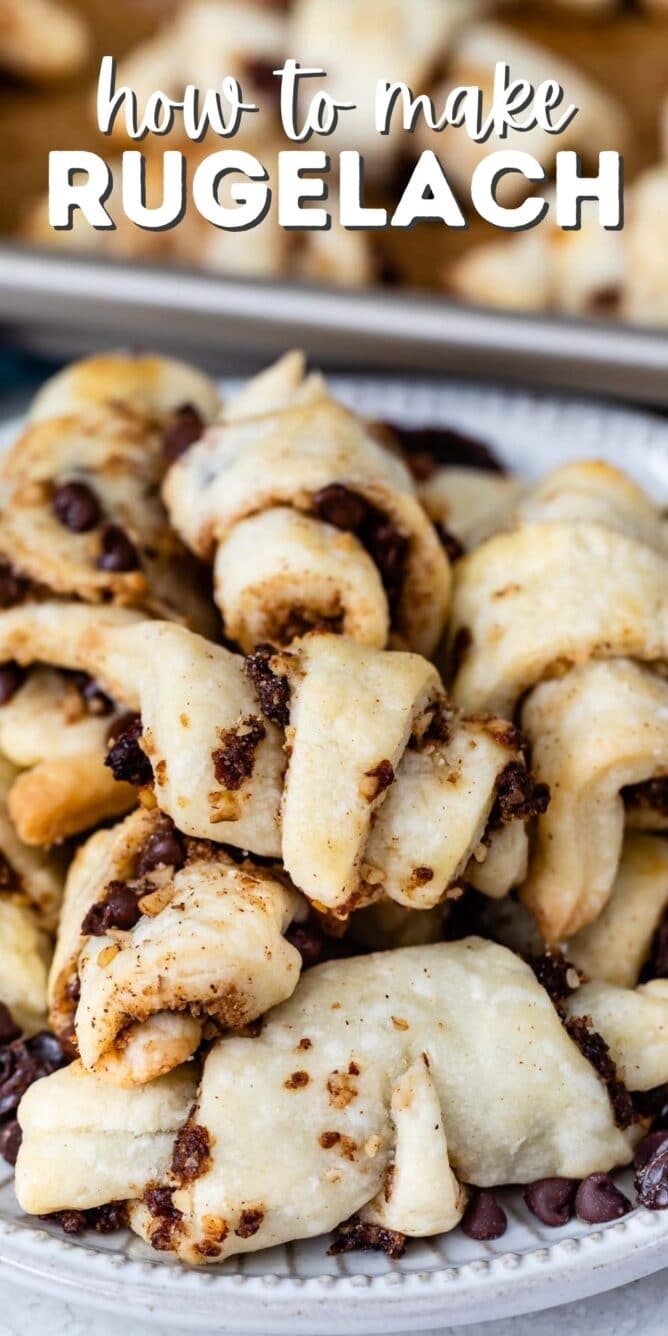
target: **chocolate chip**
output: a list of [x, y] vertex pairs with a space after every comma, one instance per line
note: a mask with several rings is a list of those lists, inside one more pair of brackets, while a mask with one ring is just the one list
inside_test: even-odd
[[668, 1146], [668, 1130], [663, 1129], [649, 1132], [636, 1146], [633, 1163], [636, 1170], [643, 1168], [656, 1152]]
[[[647, 1160], [638, 1167], [635, 1177], [635, 1185], [640, 1204], [651, 1210], [659, 1210], [668, 1208], [668, 1139], [664, 1136], [663, 1142], [659, 1144]], [[655, 1137], [662, 1134], [654, 1133]]]
[[290, 715], [290, 687], [287, 678], [279, 676], [271, 670], [270, 661], [276, 652], [274, 646], [267, 644], [259, 644], [245, 660], [245, 672], [253, 684], [263, 715], [272, 722], [283, 728], [288, 726]]
[[394, 769], [389, 759], [384, 758], [377, 765], [365, 773], [364, 780], [366, 781], [364, 791], [365, 795], [370, 801], [374, 800], [394, 782]]
[[443, 525], [440, 521], [436, 521], [434, 527], [441, 543], [448, 557], [449, 561], [453, 564], [463, 556], [465, 552], [464, 546], [460, 540]]
[[152, 764], [139, 743], [143, 730], [140, 716], [133, 715], [129, 724], [116, 734], [115, 740], [103, 763], [110, 768], [115, 779], [119, 781], [124, 781], [139, 787], [151, 784], [153, 780]]
[[355, 531], [361, 527], [368, 515], [368, 507], [364, 498], [344, 485], [336, 482], [320, 489], [313, 495], [313, 506], [317, 515], [326, 522], [342, 530]]
[[65, 1064], [65, 1058], [61, 1046], [57, 1037], [49, 1031], [40, 1031], [26, 1041], [26, 1046], [34, 1061], [50, 1071], [55, 1070]]
[[10, 863], [6, 856], [0, 850], [0, 893], [19, 891], [22, 889], [22, 879], [16, 870]]
[[419, 450], [414, 453], [411, 453], [405, 457], [405, 461], [414, 479], [418, 482], [424, 482], [429, 480], [438, 471], [438, 464], [436, 458], [428, 450]]
[[198, 410], [192, 404], [184, 404], [175, 410], [171, 420], [166, 427], [163, 438], [163, 457], [168, 464], [172, 463], [187, 451], [191, 445], [201, 438], [205, 425], [204, 420]]
[[354, 1251], [381, 1251], [396, 1260], [402, 1256], [405, 1250], [406, 1242], [405, 1235], [397, 1231], [386, 1229], [376, 1224], [361, 1221], [357, 1216], [338, 1226], [335, 1232], [335, 1239], [328, 1251], [329, 1255], [337, 1255]]
[[302, 968], [307, 969], [318, 963], [323, 951], [324, 943], [324, 936], [321, 930], [315, 925], [292, 923], [285, 933], [286, 940], [298, 950], [302, 959]]
[[367, 526], [363, 535], [363, 540], [378, 568], [391, 608], [396, 605], [403, 585], [409, 550], [409, 540], [390, 522], [382, 520]]
[[150, 1213], [153, 1217], [177, 1220], [182, 1219], [183, 1213], [173, 1205], [173, 1189], [168, 1187], [150, 1187], [143, 1196]]
[[16, 1023], [9, 1009], [4, 1002], [0, 1002], [0, 1046], [3, 1046], [20, 1037], [21, 1029]]
[[40, 1216], [43, 1220], [58, 1224], [67, 1235], [80, 1235], [86, 1229], [93, 1229], [102, 1234], [114, 1232], [129, 1225], [127, 1202], [117, 1201], [86, 1210], [78, 1210], [74, 1209], [55, 1212]]
[[375, 562], [383, 582], [391, 609], [395, 607], [403, 585], [410, 544], [408, 538], [400, 532], [394, 523], [357, 493], [340, 483], [334, 483], [319, 490], [313, 497], [314, 510], [324, 520], [341, 529], [355, 532]]
[[0, 1130], [0, 1155], [5, 1161], [11, 1165], [15, 1166], [22, 1139], [22, 1132], [17, 1119], [12, 1119], [3, 1126]]
[[510, 762], [497, 778], [495, 786], [495, 799], [489, 819], [489, 828], [493, 829], [500, 825], [506, 824], [518, 819], [523, 821], [544, 814], [549, 804], [550, 792], [548, 785], [544, 783], [536, 783], [532, 775], [521, 762]]
[[631, 1202], [616, 1186], [607, 1172], [597, 1172], [588, 1176], [577, 1189], [575, 1200], [575, 1208], [578, 1218], [588, 1223], [595, 1224], [604, 1223], [617, 1219], [626, 1214], [632, 1209]]
[[251, 714], [243, 718], [234, 728], [219, 732], [221, 746], [212, 752], [215, 779], [228, 790], [236, 792], [253, 773], [256, 749], [266, 735], [266, 729], [261, 720]]
[[171, 822], [166, 820], [157, 830], [150, 835], [138, 861], [136, 875], [140, 878], [160, 866], [171, 867], [177, 870], [183, 867], [186, 859], [186, 855], [181, 838]]
[[668, 977], [668, 905], [663, 910], [661, 918], [653, 935], [648, 958], [643, 968], [641, 978], [643, 982], [651, 979]]
[[240, 1238], [245, 1239], [254, 1236], [259, 1230], [263, 1221], [265, 1213], [263, 1209], [257, 1208], [252, 1209], [247, 1209], [242, 1211], [238, 1225], [234, 1232]]
[[76, 671], [71, 676], [79, 691], [90, 714], [97, 717], [101, 717], [111, 714], [114, 709], [114, 703], [98, 684], [87, 673]]
[[627, 807], [637, 806], [663, 816], [668, 816], [668, 777], [664, 776], [645, 781], [622, 789], [622, 796]]
[[456, 632], [453, 641], [451, 655], [451, 667], [452, 677], [456, 676], [463, 664], [467, 654], [473, 642], [472, 633], [468, 627], [462, 626]]
[[490, 1191], [485, 1190], [475, 1192], [468, 1204], [461, 1222], [462, 1229], [470, 1238], [480, 1241], [492, 1240], [502, 1236], [507, 1228], [507, 1218], [504, 1211]]
[[69, 530], [76, 533], [85, 532], [97, 526], [101, 518], [101, 509], [98, 499], [90, 488], [85, 483], [73, 481], [56, 487], [53, 499], [53, 509], [60, 523]]
[[571, 1218], [575, 1208], [575, 1197], [578, 1186], [578, 1180], [560, 1177], [548, 1177], [529, 1184], [524, 1190], [524, 1201], [529, 1209], [541, 1222], [550, 1227], [564, 1226]]
[[115, 1201], [100, 1206], [86, 1213], [96, 1231], [103, 1234], [111, 1233], [127, 1227], [129, 1222], [127, 1202], [123, 1201]]
[[103, 529], [100, 536], [101, 549], [96, 564], [99, 570], [122, 573], [136, 570], [140, 564], [138, 553], [134, 545], [123, 529], [115, 524], [106, 524]]
[[81, 983], [79, 975], [75, 974], [67, 983], [65, 989], [65, 994], [69, 1001], [76, 1003], [79, 1001], [81, 992]]
[[174, 1248], [173, 1235], [175, 1230], [178, 1226], [176, 1219], [168, 1219], [161, 1222], [158, 1228], [153, 1231], [150, 1236], [150, 1241], [151, 1247], [158, 1251], [172, 1251]]
[[416, 456], [420, 461], [418, 468], [425, 468], [425, 459], [429, 458], [435, 465], [472, 468], [501, 473], [505, 472], [503, 466], [488, 447], [482, 442], [452, 428], [438, 427], [411, 428], [393, 423], [389, 425], [405, 453], [407, 466], [413, 470], [413, 462]]
[[9, 702], [20, 688], [25, 679], [25, 671], [13, 660], [0, 665], [0, 706]]
[[208, 1130], [203, 1125], [188, 1123], [177, 1134], [172, 1157], [172, 1173], [182, 1184], [189, 1183], [201, 1175], [208, 1169], [210, 1162], [210, 1142]]
[[140, 720], [140, 715], [136, 712], [127, 711], [115, 717], [111, 722], [107, 730], [106, 737], [106, 741], [108, 745], [114, 744], [119, 737]]
[[539, 982], [549, 995], [552, 1001], [556, 1004], [572, 994], [577, 988], [582, 979], [579, 973], [558, 948], [554, 947], [548, 949], [540, 955], [528, 957], [527, 961]]
[[[595, 315], [609, 318], [618, 313], [623, 294], [622, 285], [611, 283], [600, 287], [591, 294], [588, 304], [588, 310]], [[632, 0], [632, 4], [627, 7], [633, 8], [634, 0]]]
[[273, 71], [280, 68], [283, 63], [282, 58], [278, 56], [272, 60], [257, 58], [247, 58], [244, 63], [244, 72], [247, 77], [262, 95], [264, 104], [276, 108], [280, 107], [281, 81], [274, 76]]
[[57, 1039], [45, 1031], [25, 1040], [17, 1039], [0, 1049], [0, 1118], [4, 1119], [13, 1116], [24, 1093], [35, 1081], [64, 1065], [67, 1060]]
[[436, 743], [447, 744], [450, 739], [453, 716], [453, 711], [444, 701], [438, 701], [431, 708], [431, 716], [424, 731], [419, 739], [411, 739], [419, 749], [424, 749], [427, 745]]
[[0, 608], [6, 609], [20, 603], [28, 592], [30, 585], [29, 581], [15, 572], [9, 562], [0, 558]]
[[42, 1219], [50, 1221], [59, 1225], [66, 1234], [71, 1235], [77, 1235], [82, 1233], [86, 1228], [88, 1223], [87, 1218], [87, 1213], [82, 1210], [71, 1209], [51, 1213], [41, 1216]]
[[593, 1028], [590, 1017], [570, 1017], [565, 1023], [565, 1028], [584, 1056], [598, 1074], [606, 1086], [616, 1123], [621, 1129], [630, 1126], [636, 1116], [631, 1098], [623, 1082], [620, 1078], [606, 1042]]
[[633, 1101], [635, 1110], [639, 1118], [651, 1120], [653, 1129], [668, 1129], [668, 1083], [643, 1092], [639, 1091], [633, 1093]]
[[137, 895], [124, 882], [116, 880], [109, 883], [104, 899], [92, 905], [83, 919], [80, 933], [91, 936], [100, 936], [105, 934], [111, 927], [127, 931], [134, 927], [141, 916]]

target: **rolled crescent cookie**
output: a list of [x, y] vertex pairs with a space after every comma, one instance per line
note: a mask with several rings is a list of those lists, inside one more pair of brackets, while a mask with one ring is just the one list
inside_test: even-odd
[[626, 837], [612, 892], [598, 917], [569, 941], [567, 951], [569, 959], [588, 977], [625, 988], [633, 988], [638, 982], [649, 958], [656, 933], [662, 923], [668, 902], [668, 841], [652, 835], [629, 833]]
[[280, 730], [262, 715], [241, 658], [172, 622], [151, 621], [128, 609], [109, 607], [101, 609], [74, 603], [23, 604], [0, 615], [0, 660], [15, 660], [24, 666], [38, 661], [89, 673], [118, 705], [140, 713], [140, 719], [129, 723], [131, 737], [117, 739], [118, 747], [109, 757], [115, 777], [141, 786], [153, 783], [156, 803], [185, 834], [209, 839], [276, 858], [281, 852], [279, 809], [285, 763]]
[[668, 658], [668, 560], [647, 545], [598, 525], [551, 523], [496, 536], [458, 563], [458, 582], [453, 605], [452, 643], [460, 658], [452, 689], [455, 700], [469, 710], [489, 709], [511, 714], [519, 697], [558, 666], [582, 663], [592, 657], [625, 657], [659, 662]]
[[169, 1171], [175, 1136], [185, 1120], [197, 1090], [198, 1073], [196, 1064], [190, 1063], [148, 1084], [129, 1088], [114, 1086], [106, 1079], [86, 1071], [77, 1061], [55, 1073], [59, 1078], [46, 1089], [44, 1080], [31, 1086], [22, 1102], [22, 1121], [30, 1147], [17, 1169], [15, 1185], [25, 1209], [31, 1212], [56, 1212], [66, 1196], [74, 1209], [85, 1209], [94, 1197], [97, 1204], [140, 1195], [149, 1183], [158, 1181]]
[[425, 480], [418, 482], [417, 491], [420, 500], [433, 522], [439, 524], [456, 537], [467, 551], [503, 527], [503, 517], [513, 510], [518, 500], [526, 491], [526, 484], [517, 478], [479, 468], [471, 468], [446, 465], [435, 469]]
[[[474, 854], [481, 860], [489, 850], [481, 843], [512, 816], [502, 803], [506, 783], [518, 784], [517, 818], [525, 818], [535, 790], [521, 755], [519, 735], [506, 722], [495, 719], [466, 719], [452, 709], [435, 668], [417, 655], [373, 650], [333, 635], [312, 633], [293, 649], [268, 660], [268, 670], [286, 678], [290, 689], [289, 725], [286, 732], [289, 760], [282, 801], [282, 857], [291, 878], [313, 902], [340, 915], [384, 897], [414, 908], [428, 909], [437, 903], [465, 872]], [[522, 871], [524, 850], [516, 847], [508, 864]], [[495, 895], [507, 892], [509, 884], [494, 886]]]
[[45, 1028], [47, 1007], [47, 977], [51, 956], [51, 942], [34, 909], [19, 896], [4, 893], [0, 897], [0, 1002], [9, 1009], [12, 1017], [23, 1033], [32, 1033]]
[[517, 507], [510, 531], [495, 535], [458, 563], [450, 637], [454, 699], [468, 710], [493, 710], [510, 716], [520, 696], [547, 675], [593, 658], [625, 657], [645, 661], [662, 661], [668, 656], [668, 548], [657, 511], [638, 488], [611, 466], [585, 463], [554, 471]]
[[[133, 1165], [114, 1167], [113, 1186], [91, 1174], [87, 1184], [78, 1169], [67, 1179], [68, 1161], [83, 1154], [73, 1128], [82, 1127], [85, 1152], [109, 1166], [109, 1138], [118, 1126], [116, 1108], [123, 1106], [123, 1125], [133, 1127], [133, 1103], [143, 1092], [129, 1091], [107, 1112], [100, 1083], [76, 1065], [31, 1089], [19, 1110], [23, 1139], [17, 1170], [17, 1192], [24, 1210], [51, 1210], [104, 1203], [110, 1195], [134, 1197], [129, 1210], [131, 1226], [161, 1250], [170, 1250], [191, 1263], [213, 1262], [232, 1255], [324, 1233], [359, 1212], [363, 1221], [419, 1237], [452, 1228], [462, 1215], [468, 1182], [485, 1187], [552, 1176], [579, 1177], [629, 1162], [634, 1136], [617, 1127], [606, 1088], [564, 1027], [553, 1004], [529, 967], [506, 949], [474, 938], [333, 962], [307, 972], [290, 1000], [270, 1013], [258, 1038], [226, 1037], [207, 1056], [195, 1105], [174, 1138], [170, 1169], [138, 1189]], [[58, 1173], [43, 1176], [46, 1151], [57, 1152]], [[640, 1031], [637, 1049], [655, 1041]], [[275, 1146], [281, 1146], [280, 1172], [276, 1172]]]
[[216, 617], [199, 570], [170, 528], [159, 495], [171, 441], [185, 431], [197, 436], [219, 405], [216, 390], [197, 370], [168, 360], [112, 355], [74, 364], [48, 383], [37, 397], [24, 432], [3, 461], [2, 476], [3, 503], [0, 518], [0, 551], [4, 556], [3, 607], [20, 600], [31, 588], [96, 602], [110, 600], [143, 607], [154, 614], [186, 622], [199, 630], [215, 632]]
[[0, 66], [15, 76], [37, 84], [50, 84], [75, 75], [86, 62], [91, 44], [88, 26], [83, 17], [58, 0], [0, 0], [0, 29], [2, 33], [0, 48]]
[[237, 864], [217, 845], [180, 837], [169, 820], [156, 811], [137, 810], [112, 830], [98, 832], [78, 851], [69, 873], [49, 987], [52, 1026], [61, 1039], [78, 1053], [84, 1066], [122, 1085], [142, 1084], [186, 1061], [199, 1046], [206, 1026], [209, 1034], [246, 1025], [289, 996], [298, 981], [301, 955], [283, 936], [299, 907], [300, 898], [280, 877], [247, 861]]
[[303, 356], [292, 352], [246, 387], [214, 426], [171, 467], [162, 490], [172, 523], [189, 548], [203, 559], [214, 561], [215, 596], [228, 634], [247, 653], [261, 640], [284, 645], [308, 629], [326, 627], [377, 647], [390, 643], [429, 655], [438, 646], [449, 606], [450, 572], [448, 559], [436, 532], [419, 503], [410, 474], [403, 463], [375, 440], [365, 422], [331, 396], [319, 376], [304, 377]]
[[112, 724], [113, 704], [85, 674], [65, 674], [48, 667], [36, 666], [22, 679], [15, 666], [5, 666], [2, 674], [3, 698], [0, 708], [0, 749], [18, 769], [8, 796], [9, 813], [20, 838], [27, 844], [48, 847], [129, 810], [136, 803], [136, 791], [130, 784], [118, 784], [105, 764], [107, 735]]
[[511, 715], [524, 695], [521, 714], [537, 779], [549, 785], [553, 800], [538, 821], [522, 895], [546, 941], [553, 943], [573, 936], [597, 918], [611, 892], [618, 869], [625, 825], [661, 831], [667, 823], [668, 695], [660, 670], [668, 647], [668, 551], [665, 524], [653, 503], [629, 478], [607, 464], [588, 461], [564, 465], [543, 480], [500, 517], [504, 529], [458, 563], [450, 644], [454, 699], [466, 709], [500, 709]]
[[50, 930], [55, 927], [62, 898], [66, 867], [65, 860], [57, 851], [49, 852], [30, 847], [20, 839], [9, 811], [9, 799], [17, 779], [18, 772], [5, 757], [0, 754], [0, 877], [2, 884], [0, 902], [12, 898], [36, 911], [39, 923]]
[[[621, 855], [626, 815], [624, 789], [668, 776], [668, 682], [649, 669], [625, 659], [589, 662], [571, 669], [564, 677], [541, 683], [530, 694], [522, 712], [522, 727], [531, 747], [532, 769], [538, 778], [549, 785], [552, 797], [546, 812], [538, 818], [528, 876], [522, 888], [522, 897], [536, 919], [543, 937], [552, 943], [570, 937], [598, 916], [612, 891]], [[656, 822], [660, 829], [666, 818], [659, 811]], [[648, 821], [652, 808], [644, 808]]]
[[595, 1031], [603, 1035], [619, 1075], [629, 1089], [637, 1091], [651, 1090], [663, 1084], [668, 1070], [668, 979], [654, 979], [633, 989], [595, 980], [582, 984], [564, 1004], [566, 1014], [571, 1017], [586, 1018]]
[[23, 1032], [30, 1033], [44, 1028], [47, 1008], [47, 975], [52, 953], [49, 931], [54, 925], [61, 900], [65, 869], [60, 859], [29, 848], [19, 839], [7, 809], [7, 799], [17, 772], [0, 753], [0, 1001], [9, 1009], [14, 1020]]

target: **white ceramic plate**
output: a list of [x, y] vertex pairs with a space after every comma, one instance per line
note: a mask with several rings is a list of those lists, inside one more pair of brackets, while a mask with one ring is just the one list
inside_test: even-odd
[[[0, 1262], [12, 1268], [16, 1280], [62, 1298], [78, 1299], [138, 1318], [152, 1316], [160, 1328], [291, 1336], [418, 1331], [532, 1311], [591, 1295], [649, 1274], [668, 1263], [668, 1214], [638, 1210], [620, 1221], [598, 1229], [573, 1223], [555, 1231], [543, 1226], [525, 1209], [519, 1190], [501, 1193], [510, 1226], [503, 1238], [488, 1244], [473, 1242], [459, 1230], [435, 1240], [410, 1242], [400, 1263], [372, 1253], [328, 1258], [326, 1238], [231, 1259], [218, 1267], [189, 1270], [158, 1255], [130, 1235], [85, 1235], [70, 1242], [58, 1231], [22, 1216], [16, 1204], [9, 1170], [0, 1180]], [[461, 385], [366, 379], [335, 381], [336, 389], [370, 416], [420, 425], [442, 422], [487, 441], [510, 466], [532, 477], [572, 457], [603, 457], [627, 469], [658, 499], [668, 499], [668, 420], [598, 404]], [[0, 445], [16, 433], [16, 422], [0, 435]], [[620, 1178], [630, 1192], [630, 1174]]]

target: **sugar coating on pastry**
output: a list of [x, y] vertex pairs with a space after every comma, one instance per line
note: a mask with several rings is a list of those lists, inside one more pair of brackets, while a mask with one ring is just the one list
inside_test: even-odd
[[[319, 376], [304, 377], [302, 358], [293, 354], [262, 375], [224, 415], [170, 470], [162, 490], [172, 523], [190, 549], [205, 560], [215, 556], [215, 595], [225, 621], [230, 617], [244, 643], [250, 642], [250, 627], [243, 629], [244, 605], [248, 600], [250, 625], [257, 626], [258, 605], [271, 609], [277, 582], [267, 555], [264, 580], [257, 565], [250, 588], [245, 587], [246, 542], [234, 535], [238, 525], [286, 506], [311, 518], [311, 524], [289, 531], [282, 519], [283, 542], [289, 550], [288, 591], [302, 561], [301, 595], [294, 614], [304, 630], [322, 621], [324, 578], [332, 584], [332, 568], [323, 571], [324, 550], [337, 540], [330, 526], [340, 529], [347, 537], [340, 605], [352, 598], [347, 573], [357, 567], [363, 609], [371, 591], [366, 551], [373, 557], [384, 586], [375, 590], [374, 632], [384, 619], [390, 623], [394, 642], [422, 653], [433, 652], [442, 634], [449, 604], [450, 576], [448, 560], [438, 537], [418, 501], [407, 467], [374, 440], [363, 420], [331, 397]], [[241, 558], [244, 565], [236, 581], [229, 568]], [[234, 540], [232, 556], [225, 556], [225, 545]]]

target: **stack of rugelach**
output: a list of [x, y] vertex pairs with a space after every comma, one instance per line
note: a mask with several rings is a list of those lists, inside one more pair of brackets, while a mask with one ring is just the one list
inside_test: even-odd
[[16, 1194], [26, 1212], [54, 1216], [68, 1230], [130, 1226], [157, 1249], [196, 1264], [336, 1229], [335, 1248], [378, 1247], [397, 1257], [407, 1240], [461, 1226], [475, 1239], [498, 1237], [506, 1223], [493, 1187], [523, 1183], [528, 1208], [547, 1224], [614, 1219], [632, 1207], [608, 1174], [636, 1157], [640, 1202], [668, 1205], [668, 1138], [646, 1141], [668, 1080], [668, 959], [663, 918], [668, 898], [668, 583], [668, 534], [658, 509], [627, 479], [604, 464], [569, 464], [536, 486], [406, 452], [406, 433], [351, 412], [293, 352], [224, 402], [197, 370], [162, 358], [103, 356], [67, 368], [38, 394], [23, 434], [2, 460], [0, 531], [0, 963], [1, 1149], [16, 1165]]

